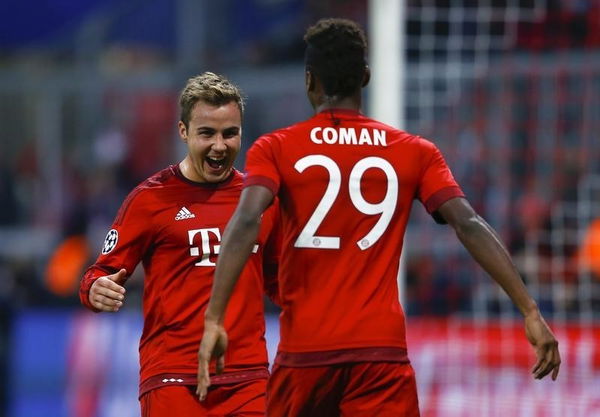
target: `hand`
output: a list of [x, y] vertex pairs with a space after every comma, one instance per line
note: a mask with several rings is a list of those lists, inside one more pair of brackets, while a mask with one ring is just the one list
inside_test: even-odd
[[525, 328], [527, 337], [532, 346], [534, 347], [537, 358], [536, 363], [532, 369], [532, 373], [536, 379], [542, 379], [552, 371], [552, 380], [556, 380], [558, 375], [561, 362], [558, 346], [558, 342], [542, 316], [537, 312], [525, 317]]
[[89, 301], [93, 307], [101, 311], [114, 312], [118, 311], [123, 304], [125, 289], [122, 285], [125, 282], [127, 273], [125, 269], [121, 269], [117, 273], [101, 277], [95, 280], [90, 289], [89, 294]]
[[224, 354], [226, 350], [228, 341], [226, 332], [223, 326], [215, 322], [205, 321], [205, 328], [198, 352], [198, 364], [197, 381], [198, 379], [196, 394], [202, 402], [206, 398], [207, 390], [210, 385], [209, 365], [211, 358], [216, 358], [216, 373], [221, 374], [224, 368]]

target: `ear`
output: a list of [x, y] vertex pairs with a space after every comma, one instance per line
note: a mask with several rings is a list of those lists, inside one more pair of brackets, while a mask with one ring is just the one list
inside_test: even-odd
[[315, 90], [316, 86], [316, 82], [314, 74], [307, 68], [305, 72], [305, 81], [306, 91], [308, 92], [312, 92]]
[[185, 125], [182, 121], [179, 121], [178, 124], [178, 131], [181, 138], [183, 142], [187, 143], [187, 129]]
[[368, 65], [366, 65], [363, 77], [363, 79], [361, 87], [363, 87], [367, 86], [370, 80], [371, 74], [370, 69]]

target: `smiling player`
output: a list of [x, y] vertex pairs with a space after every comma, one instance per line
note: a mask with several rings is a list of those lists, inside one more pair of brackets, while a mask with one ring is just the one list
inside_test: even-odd
[[140, 343], [140, 399], [143, 417], [182, 416], [264, 416], [266, 379], [268, 375], [262, 297], [264, 283], [272, 296], [276, 289], [275, 275], [277, 258], [275, 209], [263, 215], [261, 230], [253, 246], [250, 262], [246, 265], [225, 324], [229, 331], [231, 345], [222, 374], [211, 379], [212, 387], [206, 401], [200, 402], [194, 394], [196, 382], [197, 346], [203, 331], [202, 318], [210, 295], [216, 259], [219, 252], [221, 235], [238, 201], [242, 187], [242, 175], [232, 167], [240, 148], [243, 101], [239, 89], [223, 77], [208, 72], [189, 80], [180, 97], [181, 118], [178, 125], [181, 138], [187, 146], [187, 155], [179, 164], [170, 166], [147, 179], [132, 191], [121, 206], [96, 263], [87, 270], [81, 282], [80, 293], [81, 303], [95, 311], [115, 312], [122, 307], [125, 295], [124, 282], [141, 261], [145, 274], [143, 302], [144, 328]]

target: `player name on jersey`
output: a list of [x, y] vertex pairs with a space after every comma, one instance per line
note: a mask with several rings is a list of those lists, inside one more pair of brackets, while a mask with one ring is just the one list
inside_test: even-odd
[[387, 146], [385, 130], [361, 128], [359, 132], [354, 128], [314, 127], [310, 133], [310, 138], [313, 143], [320, 144], [364, 145], [377, 146]]

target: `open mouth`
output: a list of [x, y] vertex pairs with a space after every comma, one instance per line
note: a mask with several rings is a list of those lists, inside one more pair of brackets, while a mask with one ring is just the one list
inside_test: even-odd
[[226, 162], [226, 158], [224, 157], [220, 158], [216, 158], [206, 157], [205, 159], [207, 163], [211, 168], [216, 169], [220, 169], [224, 167]]

